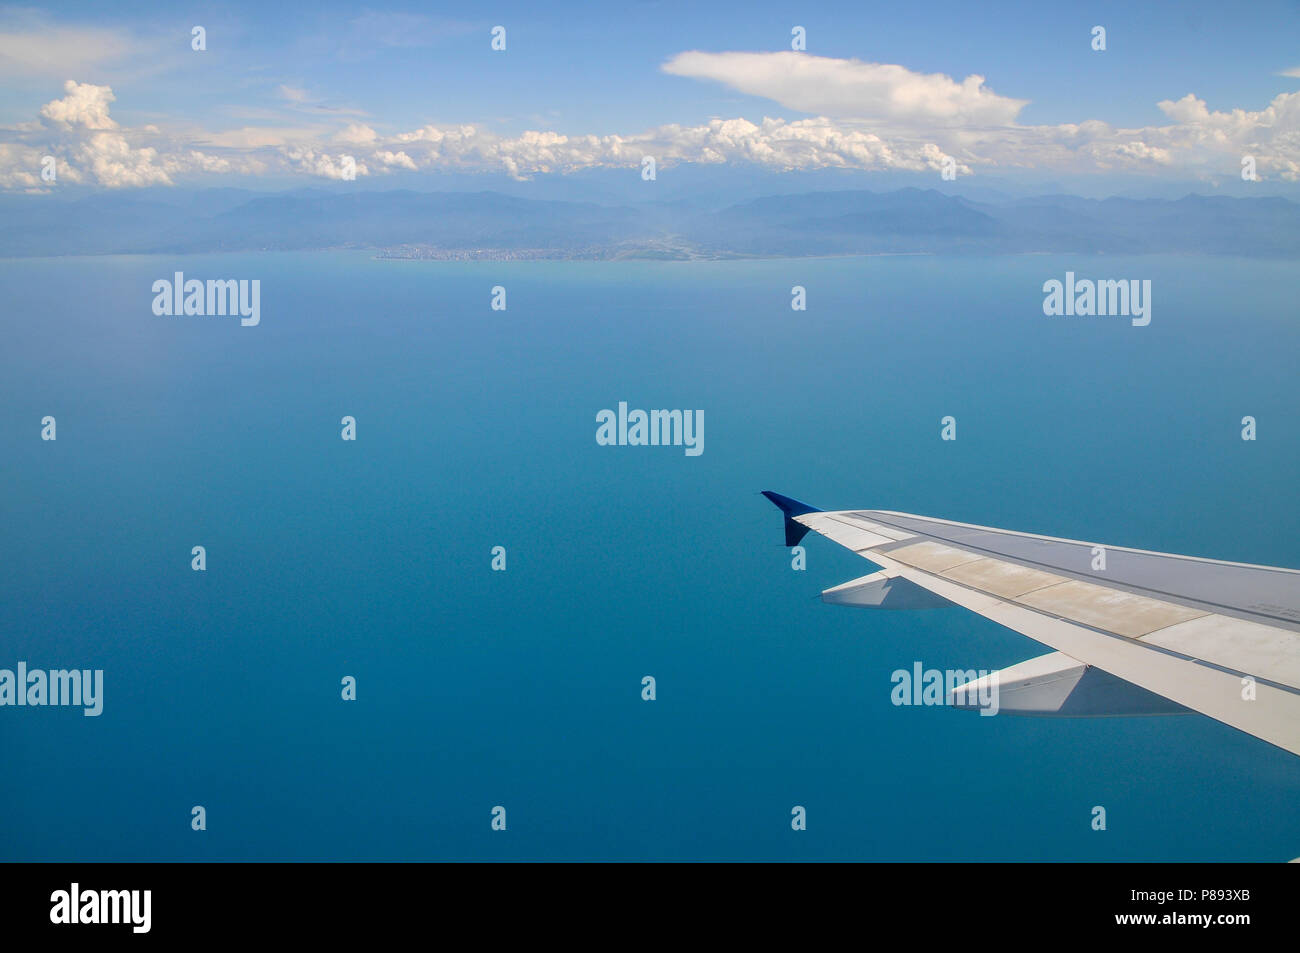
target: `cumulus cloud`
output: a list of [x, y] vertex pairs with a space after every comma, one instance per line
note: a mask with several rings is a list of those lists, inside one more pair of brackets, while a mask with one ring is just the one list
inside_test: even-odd
[[1146, 138], [1180, 156], [1186, 156], [1189, 164], [1202, 164], [1219, 156], [1238, 157], [1252, 154], [1261, 173], [1274, 174], [1291, 181], [1300, 180], [1300, 93], [1284, 93], [1277, 96], [1262, 110], [1211, 111], [1205, 101], [1189, 94], [1176, 101], [1161, 101], [1157, 105], [1175, 124], [1146, 130]]
[[[167, 184], [204, 175], [298, 175], [338, 180], [419, 171], [504, 172], [517, 178], [595, 168], [639, 168], [644, 156], [653, 156], [663, 169], [679, 164], [750, 164], [776, 171], [824, 169], [939, 171], [951, 160], [961, 175], [996, 169], [1220, 175], [1237, 173], [1242, 156], [1253, 155], [1260, 175], [1300, 181], [1300, 92], [1280, 94], [1262, 110], [1215, 111], [1193, 93], [1158, 103], [1168, 123], [1126, 130], [1097, 119], [1056, 125], [1022, 125], [1014, 119], [1025, 102], [991, 94], [977, 75], [961, 81], [851, 60], [837, 61], [791, 53], [796, 60], [813, 62], [811, 75], [791, 68], [787, 88], [769, 90], [777, 103], [802, 102], [822, 114], [806, 118], [717, 118], [694, 125], [667, 124], [639, 132], [575, 135], [537, 129], [508, 137], [477, 125], [427, 125], [407, 131], [385, 131], [381, 125], [335, 120], [299, 126], [263, 125], [213, 132], [187, 127], [184, 134], [152, 127], [124, 128], [109, 113], [115, 98], [110, 87], [67, 81], [63, 96], [40, 107], [35, 121], [0, 130], [0, 189], [41, 189], [40, 164], [46, 154], [57, 157], [60, 181], [118, 187]], [[731, 76], [745, 75], [751, 89], [778, 82], [760, 62], [786, 62], [785, 54], [735, 54], [759, 59], [725, 60]], [[716, 67], [720, 54], [683, 54], [667, 64], [684, 75]], [[808, 75], [839, 76], [843, 81], [816, 93]]]
[[889, 144], [870, 130], [846, 128], [826, 118], [791, 121], [766, 117], [758, 124], [745, 119], [713, 120], [698, 126], [666, 125], [635, 135], [569, 136], [547, 131], [528, 131], [516, 137], [502, 137], [474, 126], [427, 127], [394, 136], [391, 143], [402, 146], [419, 168], [499, 169], [521, 178], [541, 173], [568, 172], [600, 166], [639, 167], [644, 156], [653, 156], [662, 166], [683, 163], [721, 164], [731, 162], [754, 163], [781, 171], [821, 168], [939, 170], [943, 155], [933, 144]]
[[388, 168], [401, 168], [410, 171], [417, 171], [418, 167], [412, 158], [404, 152], [392, 152], [385, 149], [372, 154], [375, 161]]
[[797, 52], [734, 52], [712, 53], [694, 51], [678, 54], [661, 66], [665, 73], [720, 82], [742, 93], [763, 97], [792, 109], [821, 116], [914, 125], [1002, 125], [1012, 123], [1028, 101], [999, 96], [986, 87], [984, 77], [973, 74], [958, 82], [943, 74], [921, 74], [897, 65], [815, 56]]
[[65, 97], [46, 104], [40, 111], [41, 116], [59, 123], [82, 126], [88, 129], [100, 130], [117, 128], [117, 123], [109, 117], [109, 104], [116, 99], [109, 87], [89, 84], [79, 84], [69, 79], [64, 85]]
[[334, 180], [349, 180], [369, 175], [370, 171], [366, 163], [349, 154], [333, 154], [310, 147], [295, 147], [283, 149], [283, 157], [292, 171]]
[[336, 142], [355, 145], [369, 145], [378, 141], [378, 134], [374, 129], [366, 125], [357, 123], [351, 123], [333, 137]]
[[[1254, 155], [1260, 172], [1294, 181], [1300, 177], [1300, 94], [1281, 94], [1263, 111], [1210, 112], [1205, 101], [1192, 94], [1157, 104], [1172, 124], [1124, 130], [1098, 120], [1039, 126], [1021, 125], [1016, 118], [1028, 101], [999, 95], [987, 87], [983, 76], [972, 75], [959, 82], [943, 74], [921, 74], [896, 65], [812, 56], [798, 52], [712, 53], [693, 51], [674, 56], [661, 67], [670, 74], [717, 81], [737, 91], [766, 98], [784, 106], [836, 120], [845, 134], [858, 127], [872, 128], [895, 153], [905, 157], [929, 146], [974, 168], [1046, 168], [1058, 171], [1160, 171], [1176, 166], [1193, 175], [1236, 171], [1242, 155]], [[881, 160], [879, 152], [870, 149], [862, 158], [869, 168]], [[1282, 74], [1300, 76], [1300, 67]]]
[[95, 184], [111, 188], [174, 184], [176, 174], [246, 171], [254, 175], [265, 167], [254, 158], [236, 160], [210, 155], [196, 149], [183, 147], [162, 138], [155, 126], [132, 130], [122, 129], [110, 114], [110, 104], [116, 100], [110, 87], [67, 81], [64, 85], [65, 95], [40, 107], [39, 121], [5, 132], [10, 141], [0, 144], [0, 188], [34, 190], [45, 186], [40, 174], [47, 157], [53, 157], [58, 180], [80, 184]]

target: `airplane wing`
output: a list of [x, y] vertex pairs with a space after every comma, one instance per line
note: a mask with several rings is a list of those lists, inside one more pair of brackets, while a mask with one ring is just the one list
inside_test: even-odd
[[[882, 569], [822, 593], [827, 603], [883, 609], [919, 609], [957, 604], [1056, 650], [989, 676], [998, 687], [1001, 710], [1027, 714], [1067, 716], [1199, 712], [1296, 754], [1300, 754], [1300, 571], [1099, 545], [882, 510], [824, 511], [770, 491], [763, 492], [785, 514], [786, 546], [797, 545], [810, 529], [859, 554]], [[956, 688], [957, 704], [976, 697], [972, 683]]]

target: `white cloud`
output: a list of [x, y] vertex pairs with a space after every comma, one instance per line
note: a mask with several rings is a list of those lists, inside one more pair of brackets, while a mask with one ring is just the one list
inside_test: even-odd
[[195, 145], [235, 150], [252, 150], [284, 147], [324, 139], [329, 135], [330, 127], [322, 125], [294, 126], [263, 125], [259, 126], [246, 126], [215, 133], [200, 133], [193, 140]]
[[365, 162], [354, 156], [349, 164], [349, 156], [344, 154], [333, 154], [310, 147], [293, 147], [283, 150], [283, 156], [291, 170], [333, 180], [348, 180], [369, 175], [370, 171]]
[[[821, 169], [939, 171], [950, 156], [962, 175], [988, 170], [1027, 169], [1080, 173], [1108, 171], [1209, 176], [1237, 174], [1242, 155], [1254, 156], [1261, 176], [1300, 181], [1300, 92], [1280, 94], [1262, 110], [1213, 111], [1193, 93], [1157, 104], [1169, 122], [1136, 129], [1117, 128], [1099, 120], [1036, 127], [1003, 120], [1019, 111], [1022, 102], [989, 94], [977, 76], [958, 83], [944, 77], [922, 76], [897, 66], [873, 74], [891, 79], [888, 91], [867, 100], [869, 117], [817, 116], [806, 118], [718, 118], [696, 125], [669, 124], [629, 134], [573, 135], [538, 129], [507, 137], [477, 125], [425, 126], [402, 133], [337, 118], [304, 125], [258, 125], [212, 132], [191, 126], [122, 128], [109, 114], [116, 97], [108, 86], [67, 81], [63, 96], [40, 107], [37, 120], [0, 130], [0, 189], [42, 189], [39, 173], [42, 155], [56, 155], [61, 181], [115, 187], [166, 184], [207, 175], [300, 175], [337, 179], [408, 171], [504, 172], [518, 178], [601, 167], [639, 169], [643, 156], [654, 156], [662, 169], [679, 164], [751, 164], [776, 171]], [[863, 63], [821, 60], [821, 71], [830, 63], [848, 64], [846, 75], [861, 79]], [[848, 107], [839, 92], [826, 92], [826, 105]]]
[[114, 129], [118, 124], [109, 117], [109, 105], [115, 98], [110, 87], [87, 84], [79, 84], [69, 79], [64, 85], [66, 96], [62, 99], [53, 101], [42, 107], [40, 114], [45, 118], [70, 125], [76, 125], [95, 130]]
[[0, 188], [29, 190], [45, 188], [39, 175], [45, 156], [54, 156], [59, 181], [116, 188], [174, 184], [175, 174], [238, 172], [256, 174], [266, 167], [253, 157], [216, 157], [167, 139], [152, 125], [130, 130], [121, 128], [110, 114], [110, 104], [116, 100], [110, 87], [68, 81], [64, 84], [65, 96], [45, 104], [39, 111], [40, 121], [6, 131], [10, 142], [0, 144]]
[[679, 54], [662, 65], [664, 71], [674, 75], [718, 81], [742, 93], [766, 98], [792, 109], [821, 116], [887, 122], [904, 125], [1003, 125], [1012, 123], [1028, 101], [999, 96], [986, 87], [984, 77], [973, 74], [958, 82], [943, 74], [921, 74], [896, 65], [815, 56], [796, 52], [735, 52], [713, 53], [694, 51]]
[[136, 187], [154, 185], [172, 185], [172, 181], [166, 169], [158, 163], [158, 151], [152, 148], [132, 148], [123, 136], [109, 133], [97, 133], [78, 147], [76, 157], [81, 167], [88, 168], [93, 178], [101, 184], [113, 187]]
[[943, 154], [931, 144], [889, 144], [868, 129], [848, 128], [827, 119], [785, 120], [765, 117], [759, 124], [744, 119], [714, 120], [699, 126], [668, 125], [635, 135], [569, 136], [547, 131], [528, 131], [516, 137], [502, 137], [474, 126], [428, 127], [391, 137], [390, 144], [402, 146], [419, 168], [486, 169], [503, 170], [520, 179], [539, 173], [568, 172], [599, 166], [639, 167], [644, 156], [654, 156], [661, 165], [671, 166], [678, 163], [756, 163], [777, 170], [824, 168], [939, 170]]
[[357, 123], [350, 123], [348, 126], [334, 136], [334, 141], [346, 144], [367, 145], [375, 143], [378, 139], [378, 134], [374, 129], [366, 125]]
[[384, 150], [374, 153], [373, 158], [385, 167], [405, 169], [411, 171], [417, 171], [418, 167], [412, 159], [404, 152], [394, 152]]
[[137, 40], [124, 31], [116, 29], [55, 26], [33, 15], [17, 16], [10, 14], [0, 26], [0, 76], [50, 76], [85, 75], [96, 71], [105, 65], [123, 62], [140, 52], [141, 46]]

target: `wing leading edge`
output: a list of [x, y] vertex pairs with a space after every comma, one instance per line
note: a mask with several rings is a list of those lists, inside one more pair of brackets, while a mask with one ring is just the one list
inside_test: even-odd
[[1022, 533], [883, 510], [823, 511], [779, 494], [764, 492], [784, 512], [787, 545], [795, 545], [811, 530], [881, 566], [880, 571], [823, 592], [824, 602], [875, 608], [904, 609], [959, 605], [1056, 650], [998, 673], [1003, 710], [1054, 715], [1148, 714], [1196, 711], [1300, 755], [1300, 571], [1211, 560]]

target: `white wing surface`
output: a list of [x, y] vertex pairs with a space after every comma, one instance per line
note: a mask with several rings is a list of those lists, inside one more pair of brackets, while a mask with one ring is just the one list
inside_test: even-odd
[[1191, 709], [1300, 755], [1300, 571], [1137, 550], [1055, 538], [881, 510], [823, 511], [767, 490], [764, 494], [785, 512], [787, 545], [796, 545], [810, 529], [880, 565], [881, 571], [824, 592], [826, 602], [883, 609], [909, 609], [954, 605], [967, 608], [1056, 650], [999, 673], [1003, 710], [1056, 715], [1153, 714]]

